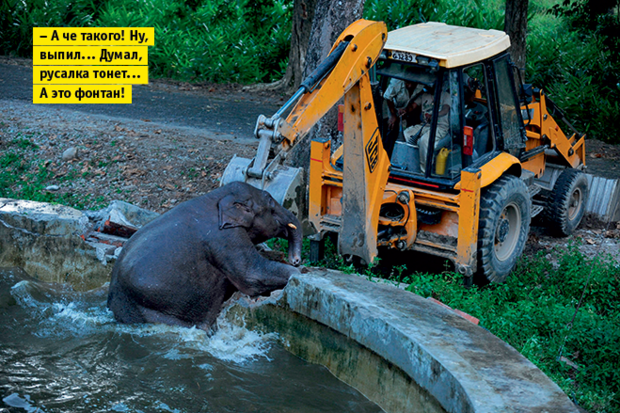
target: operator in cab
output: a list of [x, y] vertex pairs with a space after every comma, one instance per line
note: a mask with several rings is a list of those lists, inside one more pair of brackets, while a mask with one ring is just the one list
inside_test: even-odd
[[412, 103], [412, 101], [420, 95], [424, 89], [422, 85], [414, 82], [392, 78], [383, 95], [385, 101], [389, 112], [388, 117], [388, 131], [394, 131], [400, 126], [401, 117], [403, 117], [404, 124], [402, 125], [403, 129], [415, 123], [409, 117], [414, 115], [414, 111], [400, 112], [405, 108]]
[[[419, 109], [421, 113], [420, 116], [421, 123], [411, 126], [404, 130], [404, 137], [406, 142], [413, 145], [418, 145], [420, 158], [420, 167], [423, 174], [425, 171], [430, 135], [433, 110], [435, 102], [433, 87], [429, 87], [426, 91], [411, 102], [405, 108], [399, 109], [399, 116], [406, 116], [406, 113], [413, 112]], [[448, 103], [451, 97], [447, 91], [442, 91], [440, 98], [440, 106], [438, 114], [435, 142], [436, 144], [449, 132], [449, 115], [450, 107]]]

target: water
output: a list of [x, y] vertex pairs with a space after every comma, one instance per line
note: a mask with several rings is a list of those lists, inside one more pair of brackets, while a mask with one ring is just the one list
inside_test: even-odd
[[82, 293], [75, 292], [65, 285], [41, 283], [30, 278], [18, 269], [0, 269], [0, 412], [215, 412], [380, 412], [380, 408], [334, 377], [323, 367], [310, 364], [286, 352], [278, 343], [275, 335], [258, 333], [220, 321], [220, 330], [210, 338], [201, 330], [155, 325], [118, 325], [105, 305], [107, 291], [103, 289]]

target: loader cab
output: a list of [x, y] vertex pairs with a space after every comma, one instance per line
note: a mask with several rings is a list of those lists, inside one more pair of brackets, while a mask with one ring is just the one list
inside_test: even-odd
[[[509, 40], [503, 32], [469, 29], [461, 33], [454, 33], [455, 28], [438, 23], [427, 23], [390, 32], [386, 46], [375, 67], [374, 82], [381, 91], [376, 106], [383, 144], [391, 162], [390, 181], [409, 185], [450, 189], [459, 182], [462, 169], [469, 166], [480, 167], [496, 156], [502, 150], [517, 156], [524, 146], [525, 134], [514, 87], [514, 80], [507, 51]], [[436, 37], [442, 37], [442, 41], [428, 42], [429, 33]], [[420, 50], [419, 44], [425, 45], [425, 50]], [[460, 35], [462, 42], [454, 42]]]

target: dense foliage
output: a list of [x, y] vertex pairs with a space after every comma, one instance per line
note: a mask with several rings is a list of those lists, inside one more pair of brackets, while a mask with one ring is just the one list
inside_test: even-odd
[[[32, 27], [69, 26], [131, 26], [156, 27], [156, 42], [149, 52], [151, 76], [193, 81], [230, 82], [250, 83], [276, 80], [284, 73], [289, 48], [292, 0], [195, 0], [179, 1], [157, 0], [61, 0], [50, 2], [43, 0], [6, 0], [0, 4], [0, 54], [31, 55]], [[543, 88], [580, 130], [589, 135], [610, 142], [620, 143], [620, 129], [609, 126], [620, 123], [620, 72], [618, 0], [531, 0], [526, 80]], [[504, 0], [366, 0], [364, 18], [386, 21], [390, 30], [423, 21], [436, 21], [488, 29], [502, 29], [504, 18]]]
[[155, 27], [155, 45], [149, 48], [150, 75], [156, 77], [169, 77], [188, 81], [235, 82], [246, 83], [271, 81], [281, 77], [285, 69], [290, 39], [291, 1], [284, 0], [239, 0], [235, 1], [219, 0], [202, 1], [134, 0], [58, 0], [51, 2], [44, 0], [4, 0], [0, 6], [0, 54], [14, 54], [22, 56], [30, 56], [32, 52], [32, 27], [92, 26], [97, 27]]

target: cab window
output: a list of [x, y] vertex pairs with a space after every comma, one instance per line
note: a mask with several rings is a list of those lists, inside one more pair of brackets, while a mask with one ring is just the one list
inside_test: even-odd
[[[390, 156], [393, 170], [418, 175], [446, 177], [450, 178], [459, 175], [461, 167], [459, 147], [455, 144], [459, 135], [459, 107], [458, 80], [449, 72], [435, 68], [389, 61], [379, 63], [377, 74], [381, 85], [382, 105], [380, 112], [380, 126], [384, 142], [384, 147]], [[436, 158], [441, 153], [443, 158], [440, 170], [437, 167]]]
[[471, 161], [474, 163], [488, 153], [492, 152], [495, 148], [495, 140], [493, 136], [493, 129], [491, 126], [491, 116], [488, 95], [488, 85], [485, 68], [483, 64], [477, 64], [463, 69], [464, 111], [465, 126], [470, 127], [472, 132], [472, 140]]
[[501, 130], [503, 137], [503, 141], [504, 149], [513, 155], [518, 155], [521, 149], [525, 147], [525, 142], [523, 126], [520, 111], [518, 110], [513, 78], [509, 65], [508, 56], [503, 56], [494, 62], [496, 78], [498, 101], [497, 103]]

